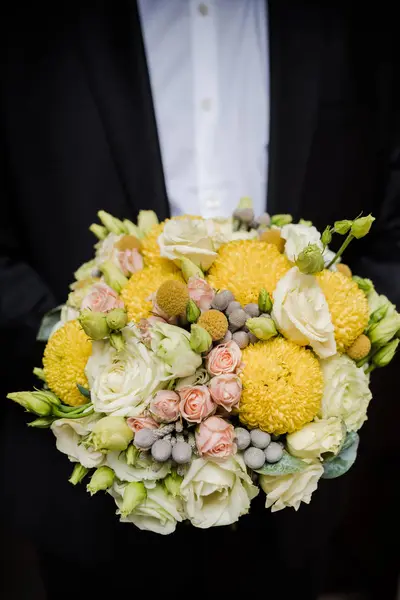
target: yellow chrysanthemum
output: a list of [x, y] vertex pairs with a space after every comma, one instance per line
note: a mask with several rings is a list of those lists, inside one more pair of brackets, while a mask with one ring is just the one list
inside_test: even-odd
[[369, 316], [368, 302], [364, 293], [352, 279], [339, 272], [325, 270], [316, 276], [326, 298], [329, 308], [335, 332], [335, 337], [338, 351], [342, 352], [351, 346], [354, 342], [363, 332], [368, 324]]
[[[145, 266], [158, 265], [164, 266], [171, 261], [160, 256], [160, 250], [158, 244], [158, 238], [163, 231], [165, 224], [171, 219], [167, 219], [154, 226], [149, 232], [141, 241], [142, 247], [141, 251], [143, 256]], [[189, 215], [180, 215], [172, 218], [172, 220], [192, 219], [203, 219], [199, 216]]]
[[211, 267], [207, 278], [208, 282], [216, 289], [229, 289], [234, 295], [236, 300], [243, 305], [256, 302], [261, 288], [266, 288], [271, 295], [274, 290], [278, 281], [291, 267], [287, 258], [278, 251], [276, 245], [256, 240], [242, 240], [226, 243], [219, 249], [218, 256]]
[[323, 391], [323, 378], [319, 363], [312, 351], [280, 337], [271, 340], [250, 345], [243, 350], [243, 356], [244, 367], [240, 376], [243, 384], [243, 389], [239, 407], [239, 415], [242, 422], [251, 428], [259, 428], [270, 433], [280, 434], [294, 432], [313, 419], [319, 410]]
[[147, 267], [142, 270], [138, 271], [131, 276], [128, 282], [121, 291], [121, 297], [125, 304], [129, 319], [137, 322], [142, 318], [146, 318], [151, 314], [152, 308], [152, 303], [149, 297], [158, 290], [161, 284], [168, 280], [177, 280], [184, 282], [181, 272], [171, 261], [165, 261], [165, 264], [157, 264]]
[[66, 404], [73, 406], [82, 405], [88, 401], [79, 391], [76, 384], [78, 383], [85, 387], [88, 385], [84, 370], [92, 351], [92, 343], [77, 321], [73, 320], [66, 323], [51, 336], [46, 346], [43, 359], [44, 373], [46, 381], [51, 390]]

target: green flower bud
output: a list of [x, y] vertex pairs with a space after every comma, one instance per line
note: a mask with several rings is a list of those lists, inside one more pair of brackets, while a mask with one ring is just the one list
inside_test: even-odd
[[[53, 413], [52, 408], [53, 402], [46, 397], [47, 392], [41, 392], [38, 391], [34, 392], [23, 392], [9, 393], [6, 397], [23, 406], [28, 411], [42, 417], [50, 416]], [[55, 396], [50, 392], [48, 393], [52, 396]]]
[[291, 215], [289, 214], [279, 214], [271, 216], [271, 226], [283, 227], [283, 226], [291, 223], [293, 219]]
[[49, 428], [55, 419], [52, 417], [43, 417], [36, 419], [27, 424], [29, 427], [40, 428]]
[[138, 227], [142, 234], [142, 235], [146, 235], [152, 228], [158, 225], [159, 221], [157, 216], [155, 212], [151, 210], [141, 210], [138, 215]]
[[315, 244], [310, 244], [299, 254], [295, 263], [301, 272], [307, 274], [312, 274], [320, 272], [324, 269], [324, 260], [320, 248]]
[[368, 332], [368, 336], [372, 344], [383, 346], [387, 344], [396, 334], [400, 326], [400, 316], [398, 312], [393, 312], [393, 313], [385, 317], [381, 320], [370, 327]]
[[172, 471], [163, 481], [165, 487], [168, 493], [175, 497], [180, 496], [180, 489], [183, 478], [178, 475], [176, 471]]
[[36, 367], [33, 369], [33, 373], [37, 378], [46, 383], [46, 381], [43, 368]]
[[123, 220], [123, 225], [126, 233], [134, 236], [138, 238], [138, 239], [143, 237], [143, 236], [138, 226], [131, 221], [127, 219]]
[[89, 230], [90, 231], [100, 240], [101, 240], [105, 239], [108, 233], [108, 232], [107, 228], [101, 225], [97, 224], [93, 223], [95, 224], [90, 225]]
[[70, 478], [69, 477], [69, 482], [73, 484], [74, 485], [76, 485], [81, 482], [88, 472], [90, 470], [79, 463], [76, 463]]
[[129, 426], [128, 426], [124, 417], [116, 416], [107, 416], [99, 420], [94, 427], [91, 436], [91, 443], [96, 451], [101, 451], [105, 450], [114, 451], [124, 451], [133, 438], [133, 432]]
[[354, 221], [348, 220], [339, 220], [341, 221], [336, 221], [334, 224], [334, 228], [335, 232], [341, 235], [344, 235], [348, 233], [352, 226], [353, 222]]
[[264, 288], [262, 288], [259, 293], [258, 300], [258, 306], [261, 313], [269, 313], [272, 309], [272, 301], [268, 291]]
[[106, 316], [106, 321], [108, 325], [111, 330], [117, 331], [125, 327], [128, 321], [128, 318], [126, 310], [122, 308], [115, 308], [108, 312]]
[[122, 272], [112, 261], [107, 261], [100, 265], [99, 269], [103, 273], [106, 284], [112, 288], [119, 294], [122, 288], [128, 281]]
[[394, 339], [383, 347], [375, 354], [373, 355], [372, 359], [372, 363], [377, 367], [384, 367], [388, 365], [393, 358], [395, 354], [400, 341], [399, 339]]
[[372, 215], [367, 215], [369, 216], [359, 218], [353, 221], [351, 228], [351, 232], [354, 237], [358, 239], [363, 237], [368, 234], [373, 223], [375, 219]]
[[114, 349], [118, 352], [124, 351], [125, 347], [125, 341], [123, 335], [119, 332], [111, 332], [109, 337], [110, 343]]
[[193, 351], [200, 354], [204, 352], [208, 351], [212, 343], [212, 339], [209, 333], [202, 327], [192, 323], [191, 327], [190, 346]]
[[97, 468], [91, 478], [90, 482], [87, 486], [87, 490], [92, 496], [99, 491], [104, 491], [111, 487], [114, 481], [115, 477], [114, 471], [109, 467], [103, 466], [98, 468]]
[[251, 333], [255, 335], [259, 339], [264, 341], [276, 336], [278, 332], [272, 319], [267, 317], [258, 317], [254, 318], [251, 318], [246, 321], [246, 325]]
[[385, 317], [388, 310], [389, 304], [387, 304], [380, 307], [373, 312], [370, 317], [370, 325], [377, 323]]
[[78, 320], [85, 332], [91, 339], [96, 341], [101, 340], [109, 336], [110, 332], [109, 326], [108, 326], [105, 313], [97, 312], [87, 309], [81, 312], [78, 318]]
[[202, 270], [189, 259], [185, 258], [181, 260], [181, 268], [182, 274], [186, 282], [192, 277], [204, 279], [204, 274]]
[[186, 307], [186, 317], [188, 322], [190, 323], [194, 323], [197, 321], [201, 314], [200, 310], [196, 304], [192, 299], [190, 299]]
[[111, 233], [117, 234], [117, 235], [125, 233], [125, 228], [122, 221], [103, 210], [100, 210], [97, 214], [102, 223], [107, 230]]
[[367, 294], [371, 291], [374, 290], [374, 286], [372, 281], [371, 280], [366, 278], [362, 278], [358, 276], [353, 276], [352, 280], [357, 283], [358, 287]]
[[140, 450], [135, 446], [132, 444], [130, 444], [127, 449], [125, 455], [126, 461], [129, 466], [135, 466], [140, 454]]
[[331, 243], [332, 237], [332, 231], [330, 227], [331, 226], [327, 226], [323, 232], [321, 237], [321, 241], [324, 246], [326, 246]]
[[126, 517], [140, 504], [145, 500], [147, 496], [147, 492], [145, 487], [142, 482], [131, 482], [125, 486], [122, 505], [120, 511], [122, 516]]
[[299, 220], [299, 224], [301, 224], [305, 226], [311, 227], [313, 225], [312, 221], [303, 219], [302, 218]]
[[250, 208], [253, 208], [253, 202], [251, 198], [249, 197], [243, 197], [241, 198], [240, 199], [237, 208], [238, 210]]

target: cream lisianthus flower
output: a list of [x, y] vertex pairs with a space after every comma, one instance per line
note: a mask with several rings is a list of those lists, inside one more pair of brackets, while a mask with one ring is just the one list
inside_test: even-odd
[[155, 356], [162, 360], [165, 369], [169, 378], [183, 378], [193, 375], [198, 367], [202, 365], [202, 359], [200, 355], [192, 350], [190, 344], [190, 334], [182, 328], [165, 323], [157, 322], [151, 326], [151, 347]]
[[357, 431], [362, 425], [367, 418], [367, 409], [372, 396], [369, 386], [369, 378], [362, 368], [357, 368], [355, 362], [346, 355], [340, 355], [338, 354], [326, 360], [321, 361], [321, 365], [324, 381], [324, 391], [319, 416], [324, 419], [331, 417], [337, 417], [343, 420], [348, 431]]
[[126, 452], [108, 452], [105, 458], [105, 463], [114, 471], [117, 478], [123, 482], [149, 482], [163, 479], [171, 472], [171, 462], [167, 461], [163, 463], [157, 462], [153, 460], [150, 454], [142, 452], [134, 447], [130, 447], [129, 452], [133, 449], [134, 459], [128, 464]]
[[215, 259], [217, 255], [216, 251], [218, 247], [217, 239], [219, 235], [212, 220], [188, 219], [171, 220], [166, 223], [163, 231], [158, 240], [161, 256], [169, 259], [180, 265], [180, 261], [185, 258], [190, 260], [204, 271], [208, 270]]
[[[146, 486], [146, 497], [133, 510], [130, 514], [125, 517], [121, 516], [121, 522], [131, 522], [140, 529], [146, 531], [151, 531], [158, 534], [167, 535], [175, 531], [177, 522], [183, 521], [184, 517], [182, 505], [180, 498], [168, 493], [162, 485], [158, 484], [152, 487]], [[114, 483], [113, 487], [109, 492], [114, 498], [119, 509], [121, 509], [125, 490], [125, 484]]]
[[316, 245], [322, 252], [323, 248], [323, 245], [321, 241], [321, 233], [313, 226], [309, 226], [302, 224], [289, 224], [283, 226], [281, 229], [281, 237], [286, 240], [284, 252], [289, 260], [294, 263], [297, 259], [300, 253], [309, 245]]
[[90, 434], [98, 421], [101, 419], [101, 415], [94, 415], [74, 419], [62, 418], [52, 422], [51, 429], [56, 438], [56, 446], [59, 451], [67, 455], [72, 462], [78, 462], [86, 468], [92, 468], [97, 467], [103, 463], [104, 456], [101, 452], [97, 452], [83, 444], [84, 438]]
[[271, 512], [275, 512], [283, 509], [287, 507], [292, 507], [297, 511], [300, 506], [301, 502], [308, 504], [310, 503], [312, 494], [318, 487], [318, 482], [324, 471], [323, 467], [320, 461], [316, 459], [306, 459], [307, 466], [301, 471], [286, 475], [275, 476], [271, 475], [260, 475], [260, 483], [261, 487], [267, 495], [266, 502], [266, 508], [271, 507]]
[[125, 350], [118, 352], [106, 341], [93, 342], [92, 352], [85, 369], [91, 391], [91, 398], [96, 411], [117, 416], [137, 416], [142, 414], [148, 403], [151, 394], [163, 387], [168, 376], [163, 361], [159, 358], [141, 342], [135, 327], [130, 325], [122, 330], [125, 342]]
[[326, 299], [315, 277], [301, 273], [297, 267], [292, 267], [279, 281], [273, 293], [274, 302], [272, 316], [280, 332], [288, 339], [300, 345], [310, 345], [318, 356], [322, 358], [327, 358], [336, 354], [336, 344], [334, 334], [334, 328]]
[[289, 452], [294, 456], [301, 458], [320, 458], [322, 454], [328, 452], [336, 454], [339, 450], [344, 439], [346, 431], [344, 426], [340, 419], [336, 417], [330, 417], [326, 419], [316, 419], [299, 430], [286, 436], [286, 441]]
[[247, 472], [246, 467], [240, 455], [235, 455], [217, 462], [200, 458], [194, 460], [181, 485], [181, 494], [185, 504], [185, 508], [192, 525], [203, 529], [215, 526], [229, 525], [237, 521], [241, 515], [246, 514], [249, 510], [251, 501], [258, 493], [258, 488], [254, 486]]

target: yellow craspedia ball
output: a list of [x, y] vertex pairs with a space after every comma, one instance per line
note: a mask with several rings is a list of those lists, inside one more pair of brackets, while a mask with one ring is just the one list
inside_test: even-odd
[[211, 309], [204, 312], [200, 317], [197, 322], [197, 324], [204, 328], [210, 335], [213, 341], [221, 340], [225, 335], [228, 329], [228, 321], [226, 317], [223, 313], [215, 309]]
[[178, 279], [169, 279], [160, 285], [156, 294], [156, 300], [158, 307], [168, 315], [172, 317], [181, 315], [185, 313], [187, 304], [189, 300], [189, 295], [187, 285]]
[[51, 336], [46, 346], [43, 359], [44, 373], [49, 388], [66, 404], [73, 406], [82, 405], [88, 401], [79, 391], [76, 384], [78, 383], [86, 388], [88, 384], [84, 369], [92, 351], [92, 344], [89, 338], [76, 320], [66, 323]]
[[243, 386], [242, 394], [239, 406], [239, 419], [250, 428], [259, 428], [270, 433], [280, 434], [294, 432], [312, 420], [319, 410], [323, 392], [323, 378], [319, 362], [312, 351], [280, 337], [276, 337], [271, 340], [250, 345], [242, 351], [242, 358], [244, 367], [240, 375]]
[[125, 304], [128, 315], [130, 321], [138, 322], [141, 318], [146, 318], [152, 313], [152, 303], [149, 297], [157, 291], [160, 286], [164, 281], [173, 279], [184, 282], [181, 272], [171, 261], [165, 261], [165, 264], [157, 264], [138, 271], [131, 276], [128, 282], [123, 288], [120, 295]]
[[328, 304], [334, 328], [335, 337], [338, 351], [343, 352], [352, 345], [355, 340], [362, 334], [367, 326], [369, 318], [369, 312], [367, 299], [364, 293], [353, 280], [342, 273], [337, 271], [324, 270], [317, 276], [318, 282], [324, 294]]
[[217, 258], [208, 272], [207, 281], [216, 289], [229, 289], [234, 295], [236, 300], [243, 305], [250, 303], [257, 303], [260, 289], [265, 288], [271, 295], [274, 290], [278, 281], [291, 267], [287, 258], [279, 252], [276, 245], [257, 240], [240, 240], [226, 243], [219, 249]]
[[350, 358], [356, 361], [360, 360], [366, 357], [369, 353], [371, 349], [371, 342], [366, 334], [361, 334], [353, 343], [348, 349], [347, 353]]

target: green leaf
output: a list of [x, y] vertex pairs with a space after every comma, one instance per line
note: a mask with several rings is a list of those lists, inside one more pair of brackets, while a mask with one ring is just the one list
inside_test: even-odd
[[351, 432], [347, 434], [345, 441], [339, 454], [338, 455], [327, 459], [323, 461], [324, 473], [321, 478], [328, 479], [333, 479], [345, 474], [352, 466], [356, 460], [359, 441], [359, 435], [355, 432]]
[[84, 397], [89, 398], [90, 398], [90, 390], [87, 388], [78, 383], [76, 384], [79, 391]]
[[42, 342], [47, 342], [56, 324], [60, 321], [62, 304], [54, 308], [45, 314], [42, 320], [36, 339]]
[[273, 464], [265, 463], [261, 469], [254, 470], [258, 473], [264, 475], [275, 475], [275, 476], [291, 474], [303, 470], [307, 465], [304, 461], [298, 458], [291, 455], [285, 450], [282, 457], [279, 462]]

